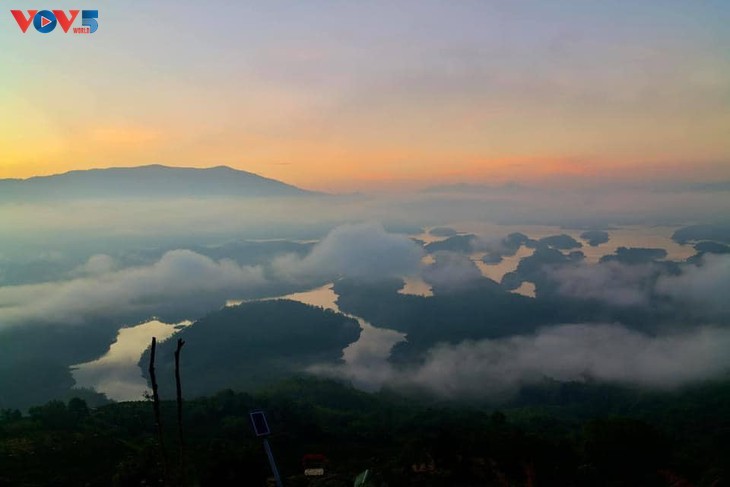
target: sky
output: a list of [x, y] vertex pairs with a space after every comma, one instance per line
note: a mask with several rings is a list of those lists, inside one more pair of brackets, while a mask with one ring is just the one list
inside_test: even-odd
[[99, 9], [99, 30], [92, 35], [21, 33], [8, 10], [44, 7], [21, 0], [9, 1], [0, 15], [0, 178], [23, 178], [89, 168], [159, 164], [190, 167], [231, 166], [311, 189], [341, 191], [423, 187], [455, 182], [551, 184], [566, 182], [721, 181], [730, 179], [730, 2], [722, 0], [562, 1], [417, 0], [323, 1], [185, 1], [53, 0], [47, 7]]

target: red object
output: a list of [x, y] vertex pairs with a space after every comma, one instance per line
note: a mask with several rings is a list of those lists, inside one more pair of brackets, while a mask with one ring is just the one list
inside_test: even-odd
[[321, 454], [305, 454], [302, 458], [302, 464], [305, 468], [309, 468], [315, 466], [323, 466], [327, 461], [326, 455]]

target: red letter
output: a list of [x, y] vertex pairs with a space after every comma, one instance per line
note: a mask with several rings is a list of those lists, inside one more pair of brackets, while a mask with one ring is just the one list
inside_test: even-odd
[[60, 10], [52, 10], [53, 14], [55, 15], [58, 22], [66, 34], [79, 13], [79, 10], [69, 10], [71, 16], [70, 20], [66, 15], [64, 11]]
[[26, 32], [33, 20], [38, 10], [28, 10], [28, 16], [27, 20], [21, 10], [11, 10], [11, 12], [23, 33], [27, 33]]

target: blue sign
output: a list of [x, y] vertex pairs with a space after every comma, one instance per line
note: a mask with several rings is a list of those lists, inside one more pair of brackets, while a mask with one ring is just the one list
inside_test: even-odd
[[265, 416], [264, 412], [260, 410], [250, 412], [250, 417], [253, 428], [255, 433], [257, 437], [269, 436], [271, 433], [268, 423]]

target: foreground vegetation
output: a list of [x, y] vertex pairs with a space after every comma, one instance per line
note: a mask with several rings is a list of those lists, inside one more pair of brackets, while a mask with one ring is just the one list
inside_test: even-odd
[[[247, 413], [254, 408], [265, 408], [274, 434], [269, 438], [286, 485], [350, 486], [358, 473], [370, 468], [374, 485], [465, 486], [489, 485], [634, 486], [728, 485], [730, 478], [730, 382], [712, 383], [673, 393], [650, 393], [589, 384], [546, 384], [526, 390], [499, 409], [482, 404], [458, 405], [403, 398], [393, 392], [367, 394], [341, 384], [310, 379], [292, 379], [254, 395], [225, 391], [209, 397], [184, 402], [184, 449], [179, 445], [174, 402], [163, 402], [165, 456], [161, 453], [150, 402], [117, 403], [90, 409], [83, 400], [55, 401], [30, 409], [26, 415], [14, 410], [3, 410], [0, 422], [0, 485], [25, 486], [193, 485], [212, 486], [241, 485], [266, 485], [269, 469], [261, 443], [251, 432]], [[325, 478], [310, 483], [301, 475], [303, 454], [324, 454], [328, 459]]]

